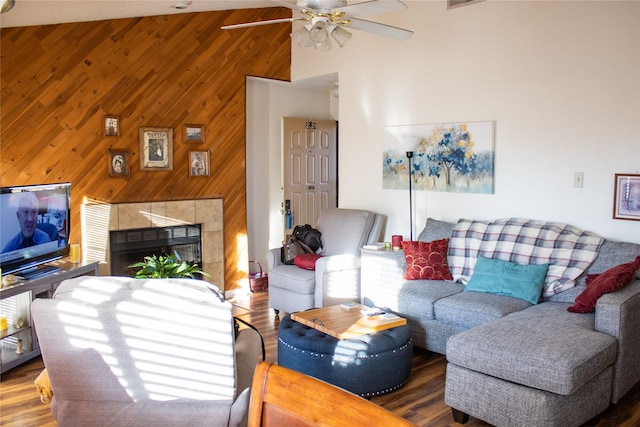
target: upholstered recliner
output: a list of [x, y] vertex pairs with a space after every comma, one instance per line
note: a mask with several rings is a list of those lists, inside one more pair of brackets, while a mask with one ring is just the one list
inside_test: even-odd
[[82, 277], [61, 282], [53, 299], [36, 299], [32, 305], [32, 315], [53, 392], [51, 411], [59, 425], [68, 427], [117, 425], [138, 426], [245, 426], [253, 373], [262, 356], [261, 336], [251, 328], [241, 329], [235, 338], [231, 303], [223, 300], [221, 291], [203, 281], [184, 279], [158, 279], [140, 280], [122, 277]]
[[294, 265], [286, 265], [281, 262], [280, 248], [272, 249], [267, 253], [269, 281], [269, 306], [277, 312], [282, 311], [290, 313], [311, 308], [328, 306], [350, 301], [360, 301], [360, 250], [365, 244], [377, 242], [380, 238], [385, 216], [364, 210], [330, 208], [321, 212], [315, 226], [322, 234], [322, 257], [316, 261], [315, 271], [302, 269]]

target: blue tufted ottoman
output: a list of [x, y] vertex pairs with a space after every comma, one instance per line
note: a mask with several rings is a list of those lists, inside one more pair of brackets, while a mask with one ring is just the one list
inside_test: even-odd
[[410, 327], [405, 325], [373, 334], [344, 340], [340, 340], [315, 329], [306, 326], [293, 320], [288, 315], [280, 321], [278, 341], [278, 364], [322, 380], [364, 397], [370, 397], [392, 391], [404, 385], [410, 375], [413, 346]]

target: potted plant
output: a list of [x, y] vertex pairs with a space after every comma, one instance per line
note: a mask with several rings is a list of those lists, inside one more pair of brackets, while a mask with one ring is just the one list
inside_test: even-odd
[[190, 265], [185, 261], [182, 260], [177, 251], [172, 255], [154, 255], [144, 257], [144, 261], [135, 263], [128, 267], [132, 269], [138, 269], [135, 273], [133, 277], [138, 279], [157, 278], [196, 278], [196, 275], [201, 275], [208, 276], [208, 274], [202, 271], [197, 264]]

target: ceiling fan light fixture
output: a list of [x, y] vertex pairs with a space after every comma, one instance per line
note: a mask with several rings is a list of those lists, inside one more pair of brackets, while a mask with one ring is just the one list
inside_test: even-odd
[[348, 43], [352, 37], [352, 34], [343, 28], [339, 26], [335, 26], [333, 30], [332, 29], [331, 34], [333, 38], [340, 47], [343, 47], [348, 44]]
[[329, 36], [326, 23], [323, 21], [317, 21], [312, 27], [309, 31], [309, 36], [312, 41], [317, 44], [326, 42], [324, 40], [328, 40]]
[[303, 26], [291, 33], [290, 36], [295, 43], [299, 46], [304, 48], [305, 47], [315, 46], [314, 45], [310, 38], [309, 30], [307, 26]]
[[330, 50], [332, 46], [331, 45], [330, 38], [327, 36], [324, 41], [320, 42], [315, 44], [315, 49], [321, 51], [328, 51]]
[[[279, 5], [297, 12], [299, 16], [287, 18], [264, 20], [222, 26], [221, 28], [226, 30], [272, 24], [306, 22], [305, 29], [299, 29], [290, 33], [293, 42], [302, 48], [313, 46], [320, 50], [328, 50], [332, 47], [330, 39], [333, 37], [340, 47], [344, 47], [351, 39], [350, 30], [364, 31], [397, 40], [405, 40], [413, 35], [413, 31], [381, 23], [361, 19], [360, 16], [368, 14], [375, 14], [406, 10], [407, 6], [400, 0], [366, 0], [347, 5], [347, 0], [298, 0], [294, 3], [293, 1], [273, 1]], [[173, 0], [177, 1], [190, 2], [190, 0]]]

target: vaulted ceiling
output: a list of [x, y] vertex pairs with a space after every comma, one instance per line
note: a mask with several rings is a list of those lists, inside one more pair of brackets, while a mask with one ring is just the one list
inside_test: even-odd
[[221, 10], [260, 8], [277, 6], [267, 0], [16, 0], [13, 8], [0, 16], [0, 28], [80, 22], [97, 21], [111, 19], [164, 15]]

